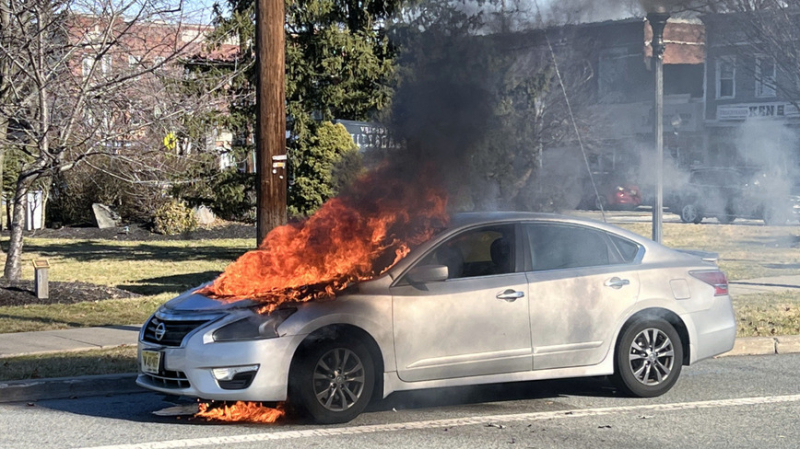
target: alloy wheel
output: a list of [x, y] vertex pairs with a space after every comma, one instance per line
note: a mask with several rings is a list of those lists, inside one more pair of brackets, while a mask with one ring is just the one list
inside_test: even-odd
[[356, 353], [347, 348], [335, 348], [325, 353], [318, 361], [314, 370], [313, 377], [314, 393], [318, 401], [326, 409], [332, 411], [342, 411], [350, 409], [360, 398], [364, 390], [365, 382], [365, 369], [363, 363]]
[[668, 379], [675, 363], [675, 354], [672, 341], [662, 330], [653, 328], [647, 328], [638, 333], [631, 343], [629, 357], [630, 368], [633, 375], [640, 383], [649, 386], [659, 385]]

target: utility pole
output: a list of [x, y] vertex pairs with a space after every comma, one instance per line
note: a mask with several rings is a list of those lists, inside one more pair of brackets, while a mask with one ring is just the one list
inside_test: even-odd
[[269, 231], [287, 222], [286, 198], [287, 197], [285, 87], [284, 83], [285, 71], [284, 0], [256, 0], [256, 131], [257, 199], [257, 237], [259, 246]]
[[670, 15], [665, 9], [654, 12], [648, 12], [647, 19], [652, 28], [653, 34], [651, 44], [653, 52], [652, 59], [653, 63], [655, 87], [654, 115], [655, 157], [656, 176], [655, 195], [652, 216], [652, 240], [662, 243], [662, 231], [663, 225], [662, 221], [663, 209], [663, 95], [664, 91], [663, 62], [665, 47], [663, 37], [665, 28]]

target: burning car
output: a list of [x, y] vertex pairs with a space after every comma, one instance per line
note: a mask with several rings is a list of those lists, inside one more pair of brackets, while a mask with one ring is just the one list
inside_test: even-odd
[[200, 293], [208, 290], [190, 290], [160, 307], [142, 329], [139, 344], [139, 385], [162, 393], [224, 401], [289, 402], [321, 423], [347, 422], [361, 413], [369, 402], [397, 391], [517, 381], [611, 375], [621, 392], [642, 398], [666, 394], [678, 379], [682, 367], [725, 352], [733, 348], [736, 326], [725, 274], [717, 267], [713, 254], [675, 251], [617, 227], [588, 220], [544, 214], [506, 212], [453, 215], [448, 225], [376, 277], [347, 285], [331, 300], [287, 301], [265, 311], [262, 303], [252, 299], [221, 301]]

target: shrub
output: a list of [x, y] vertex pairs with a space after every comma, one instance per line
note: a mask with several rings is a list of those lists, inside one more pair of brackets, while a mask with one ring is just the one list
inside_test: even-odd
[[220, 171], [215, 166], [196, 166], [191, 176], [196, 180], [191, 183], [177, 185], [173, 188], [172, 195], [183, 199], [191, 206], [198, 206], [202, 204], [209, 206], [218, 217], [225, 220], [244, 222], [255, 222], [256, 192], [256, 175], [251, 173], [240, 173], [235, 167]]
[[299, 142], [298, 147], [289, 153], [292, 183], [290, 185], [288, 195], [288, 205], [290, 216], [304, 216], [311, 215], [328, 199], [338, 194], [341, 189], [354, 180], [363, 169], [361, 156], [352, 138], [343, 125], [323, 122], [316, 127], [310, 142]]
[[153, 228], [154, 232], [167, 235], [175, 235], [191, 231], [197, 229], [198, 225], [192, 209], [188, 208], [184, 202], [175, 199], [171, 199], [157, 209], [154, 215], [154, 224]]

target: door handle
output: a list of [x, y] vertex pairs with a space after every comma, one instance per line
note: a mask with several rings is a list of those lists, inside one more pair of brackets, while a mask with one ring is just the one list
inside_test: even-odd
[[516, 291], [512, 289], [508, 289], [498, 294], [497, 293], [496, 298], [504, 300], [507, 302], [513, 302], [517, 299], [524, 297], [524, 292], [520, 291]]
[[622, 288], [622, 287], [630, 284], [630, 281], [627, 279], [621, 279], [617, 277], [614, 277], [610, 279], [605, 281], [604, 285], [611, 288], [618, 289]]

